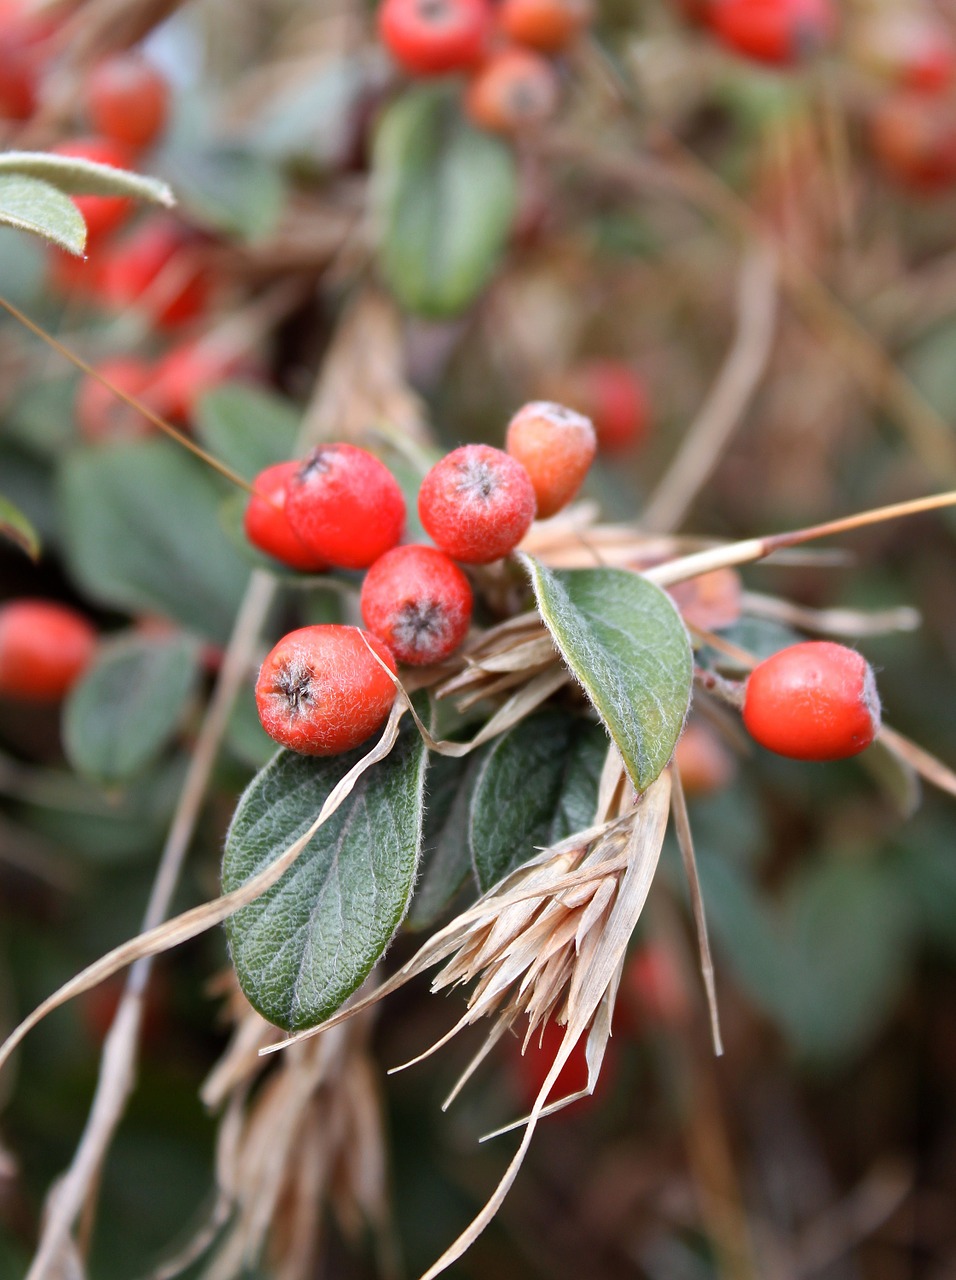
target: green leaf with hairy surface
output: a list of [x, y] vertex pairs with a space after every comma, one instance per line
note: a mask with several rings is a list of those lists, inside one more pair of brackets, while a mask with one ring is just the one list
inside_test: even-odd
[[0, 178], [23, 175], [46, 183], [66, 194], [84, 194], [126, 197], [143, 200], [169, 207], [176, 205], [176, 199], [168, 184], [153, 177], [77, 157], [71, 157], [42, 152], [8, 151], [0, 155]]
[[[317, 1024], [334, 1012], [363, 981], [390, 941], [407, 910], [420, 850], [427, 751], [416, 729], [409, 725], [387, 757], [370, 768], [277, 884], [226, 922], [226, 929], [239, 982], [250, 1003], [268, 1020], [290, 1032]], [[227, 836], [222, 878], [223, 892], [231, 892], [271, 863], [311, 826], [332, 788], [368, 750], [368, 746], [324, 760], [281, 750], [243, 793]]]
[[406, 924], [411, 930], [421, 930], [432, 925], [456, 896], [470, 877], [472, 868], [467, 839], [468, 813], [474, 779], [487, 751], [485, 747], [462, 759], [434, 754], [430, 756], [426, 784], [427, 789], [420, 877], [415, 889]]
[[40, 557], [41, 546], [39, 537], [30, 521], [12, 502], [0, 495], [0, 536], [20, 547], [31, 559], [36, 560]]
[[72, 199], [51, 183], [23, 174], [0, 172], [0, 224], [37, 235], [76, 256], [82, 256], [86, 245], [87, 234], [85, 221]]
[[181, 623], [185, 628], [222, 644], [228, 637], [248, 578], [248, 570], [219, 525], [218, 506], [223, 486], [202, 463], [164, 440], [154, 440], [112, 446], [108, 449], [77, 449], [67, 457], [59, 477], [64, 522], [62, 547], [75, 580], [99, 602], [126, 610], [158, 612]]
[[200, 645], [191, 637], [148, 638], [133, 633], [103, 646], [93, 665], [71, 691], [63, 709], [63, 740], [67, 758], [77, 771], [105, 783], [120, 783], [137, 775], [156, 758], [174, 734], [198, 685], [201, 668]]
[[227, 382], [204, 394], [199, 400], [195, 417], [195, 430], [200, 441], [213, 455], [249, 480], [265, 468], [293, 457], [301, 415], [294, 405], [279, 395], [239, 382]]
[[670, 597], [656, 585], [626, 569], [604, 568], [551, 571], [529, 556], [522, 557], [532, 578], [539, 611], [567, 665], [588, 695], [620, 751], [634, 785], [643, 792], [668, 763], [681, 732], [690, 701], [693, 672], [693, 656], [686, 629]]
[[499, 139], [473, 128], [462, 115], [454, 95], [446, 87], [408, 90], [385, 111], [375, 138], [373, 157], [373, 187], [379, 234], [380, 264], [384, 277], [400, 302], [411, 311], [433, 317], [451, 316], [465, 309], [488, 282], [504, 254], [517, 203], [516, 165], [512, 149]]
[[279, 168], [265, 157], [257, 155], [241, 147], [224, 147], [212, 140], [201, 140], [165, 150], [162, 160], [163, 168], [175, 186], [184, 210], [211, 229], [239, 236], [249, 242], [271, 235], [285, 207], [286, 185]]
[[608, 746], [606, 734], [599, 725], [555, 708], [531, 715], [493, 741], [476, 776], [470, 799], [468, 844], [478, 885], [483, 892], [534, 855], [537, 849], [549, 846], [593, 824], [600, 776]]

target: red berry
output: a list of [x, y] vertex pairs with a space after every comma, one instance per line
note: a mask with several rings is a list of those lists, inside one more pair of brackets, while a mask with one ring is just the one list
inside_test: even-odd
[[830, 0], [716, 0], [710, 14], [712, 29], [721, 41], [734, 51], [761, 62], [782, 66], [797, 63], [829, 44], [835, 32], [836, 17]]
[[687, 724], [675, 750], [674, 759], [685, 794], [690, 797], [711, 795], [724, 789], [733, 779], [736, 769], [734, 757], [714, 731], [704, 722], [693, 720]]
[[505, 35], [515, 42], [549, 54], [560, 53], [589, 23], [593, 15], [592, 0], [503, 0], [496, 14], [498, 26]]
[[354, 748], [371, 736], [383, 723], [396, 697], [396, 687], [367, 646], [371, 647], [394, 674], [397, 665], [384, 643], [353, 626], [319, 625], [298, 629], [285, 636], [270, 652], [261, 667], [256, 687], [256, 698], [261, 725], [275, 742], [306, 755], [331, 756]]
[[487, 0], [383, 0], [377, 17], [380, 39], [395, 60], [411, 76], [429, 76], [465, 70], [480, 62], [485, 53], [492, 26], [492, 14]]
[[467, 563], [488, 564], [509, 553], [521, 540], [533, 521], [536, 508], [534, 490], [528, 474], [520, 463], [502, 451], [486, 445], [474, 444], [461, 447], [448, 454], [427, 473], [421, 485], [418, 502], [419, 514], [426, 531], [440, 548], [455, 559]]
[[931, 195], [947, 190], [956, 182], [956, 114], [949, 103], [913, 93], [890, 96], [878, 106], [870, 122], [871, 146], [887, 175], [905, 187], [920, 194]]
[[[143, 415], [126, 404], [95, 378], [85, 374], [78, 385], [75, 402], [75, 416], [81, 435], [89, 442], [134, 438], [147, 433], [152, 427]], [[149, 401], [148, 393], [155, 376], [153, 365], [137, 357], [119, 357], [99, 364], [98, 371], [119, 389], [138, 399]]]
[[108, 254], [101, 266], [100, 288], [105, 304], [118, 311], [129, 308], [145, 311], [159, 328], [172, 328], [195, 319], [207, 308], [210, 290], [210, 278], [201, 260], [199, 244], [191, 243], [188, 231], [173, 219], [158, 215], [147, 219], [119, 243], [110, 245]]
[[[130, 198], [115, 196], [80, 195], [72, 198], [86, 221], [89, 238], [93, 240], [113, 230], [125, 220], [133, 207]], [[62, 142], [51, 148], [52, 154], [83, 159], [117, 168], [130, 169], [133, 163], [133, 156], [126, 147], [112, 139], [93, 137]]]
[[147, 147], [155, 141], [165, 128], [169, 111], [170, 88], [160, 71], [138, 54], [125, 51], [104, 59], [91, 70], [86, 83], [87, 103], [90, 120], [97, 131], [107, 137], [136, 149]]
[[621, 993], [638, 1023], [653, 1024], [663, 1027], [676, 1027], [686, 1023], [693, 1011], [690, 994], [674, 959], [667, 949], [657, 943], [645, 943], [637, 948], [627, 959], [621, 981]]
[[91, 623], [73, 608], [54, 602], [35, 599], [18, 599], [0, 606], [0, 695], [36, 702], [54, 702], [60, 700], [88, 666], [96, 645], [96, 633]]
[[626, 452], [639, 446], [647, 435], [650, 419], [649, 400], [645, 384], [639, 374], [623, 361], [611, 359], [593, 359], [582, 363], [550, 381], [549, 388], [555, 399], [572, 406], [593, 421], [600, 452], [610, 454]]
[[[522, 1040], [507, 1040], [516, 1095], [525, 1110], [530, 1110], [547, 1077], [564, 1037], [565, 1028], [549, 1019], [543, 1029], [534, 1032], [522, 1053]], [[588, 1072], [585, 1035], [574, 1046], [549, 1095], [551, 1103], [583, 1090], [587, 1087]], [[618, 1070], [618, 1052], [616, 1039], [608, 1039], [600, 1076], [594, 1094], [585, 1096], [557, 1113], [549, 1123], [557, 1123], [581, 1113], [594, 1105], [601, 1095], [605, 1096]]]
[[215, 346], [200, 342], [190, 342], [171, 348], [157, 365], [152, 391], [152, 397], [158, 412], [175, 420], [188, 423], [193, 417], [196, 404], [203, 394], [219, 384], [237, 368], [238, 361], [235, 355], [217, 350]]
[[472, 591], [466, 575], [444, 552], [428, 546], [410, 545], [397, 547], [386, 553], [373, 564], [366, 575], [361, 592], [361, 615], [369, 630], [387, 644], [399, 662], [422, 666], [443, 661], [461, 645], [469, 629], [473, 600]]
[[0, 118], [26, 121], [33, 113], [37, 104], [37, 87], [47, 55], [45, 43], [56, 27], [49, 15], [38, 14], [22, 3], [7, 3], [0, 6]]
[[368, 451], [346, 443], [320, 445], [292, 471], [287, 486], [286, 510], [292, 528], [311, 553], [337, 568], [350, 569], [366, 568], [398, 543], [405, 524], [405, 502], [399, 485], [386, 466]]
[[558, 105], [559, 89], [557, 74], [549, 61], [538, 53], [522, 48], [509, 48], [493, 56], [471, 80], [465, 96], [465, 111], [475, 125], [490, 132], [512, 134], [542, 125], [553, 115]]
[[249, 498], [244, 517], [245, 530], [250, 542], [260, 550], [291, 568], [314, 573], [322, 572], [328, 566], [309, 551], [292, 529], [285, 512], [285, 505], [288, 480], [300, 465], [294, 460], [267, 467], [257, 475], [254, 482], [255, 493]]
[[858, 754], [871, 743], [880, 726], [880, 705], [872, 668], [858, 652], [834, 642], [820, 641], [800, 643], [780, 651], [753, 668], [747, 683], [743, 715], [747, 730], [758, 743], [779, 754], [793, 758], [816, 761], [836, 760]]
[[866, 67], [903, 88], [929, 94], [940, 93], [950, 86], [956, 74], [956, 44], [949, 29], [938, 15], [929, 9], [910, 10], [902, 9], [868, 12], [858, 28], [854, 52]]
[[547, 401], [536, 401], [525, 405], [512, 419], [507, 428], [506, 447], [508, 454], [520, 462], [529, 475], [535, 493], [538, 518], [547, 518], [562, 509], [577, 493], [595, 456], [598, 441], [593, 425], [588, 418], [562, 405]]

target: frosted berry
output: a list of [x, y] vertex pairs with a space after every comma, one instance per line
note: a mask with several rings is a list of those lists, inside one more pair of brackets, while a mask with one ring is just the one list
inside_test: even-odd
[[292, 529], [285, 512], [285, 503], [288, 480], [300, 464], [293, 460], [268, 467], [258, 474], [253, 483], [255, 493], [251, 495], [247, 504], [244, 519], [245, 532], [250, 542], [261, 551], [291, 568], [313, 573], [321, 572], [328, 566], [308, 550]]
[[490, 563], [509, 553], [521, 540], [533, 521], [536, 508], [534, 490], [528, 474], [520, 463], [502, 451], [486, 445], [473, 444], [460, 447], [444, 457], [425, 476], [419, 492], [419, 514], [426, 531], [439, 547], [454, 559], [467, 563]]
[[473, 601], [472, 591], [466, 575], [444, 552], [428, 546], [410, 545], [397, 547], [383, 555], [371, 566], [364, 580], [361, 593], [361, 611], [366, 627], [387, 644], [399, 662], [415, 665], [425, 665], [442, 661], [453, 653], [465, 639], [470, 623]]
[[720, 40], [731, 49], [757, 61], [780, 66], [792, 65], [812, 55], [831, 42], [836, 29], [836, 16], [830, 0], [716, 0], [710, 15], [711, 27]]
[[139, 54], [123, 52], [105, 59], [92, 68], [86, 86], [88, 112], [94, 128], [101, 134], [136, 149], [147, 147], [155, 141], [165, 129], [170, 106], [170, 93], [168, 84], [161, 72]]
[[398, 543], [405, 525], [405, 503], [400, 487], [388, 468], [368, 451], [346, 443], [319, 445], [290, 475], [287, 487], [286, 509], [291, 527], [310, 552], [334, 567], [345, 569], [366, 568]]
[[317, 625], [294, 630], [279, 641], [262, 664], [255, 690], [259, 717], [265, 731], [279, 744], [306, 755], [330, 756], [352, 749], [366, 740], [382, 725], [396, 697], [396, 687], [368, 648], [368, 644], [394, 674], [397, 665], [385, 644], [355, 627], [335, 625]]
[[[127, 218], [133, 206], [130, 198], [119, 196], [79, 195], [72, 198], [84, 218], [90, 240], [101, 237], [114, 230]], [[129, 169], [133, 167], [133, 155], [126, 146], [110, 138], [92, 137], [61, 142], [50, 149], [53, 154], [87, 160], [116, 168]]]
[[593, 425], [588, 418], [562, 405], [547, 401], [535, 401], [524, 406], [512, 419], [507, 428], [506, 451], [525, 468], [534, 487], [538, 518], [547, 518], [562, 509], [577, 493], [595, 456], [598, 441]]
[[395, 61], [410, 75], [421, 77], [466, 70], [478, 64], [485, 54], [492, 26], [492, 14], [488, 0], [383, 0], [378, 15], [378, 27], [381, 40]]
[[531, 50], [520, 48], [511, 48], [494, 55], [472, 79], [466, 92], [464, 103], [466, 114], [480, 128], [495, 133], [512, 134], [537, 127], [549, 120], [557, 108], [559, 95], [558, 76], [550, 62], [543, 56]]
[[872, 669], [859, 652], [833, 642], [819, 641], [798, 644], [780, 651], [756, 666], [747, 680], [743, 717], [747, 730], [758, 743], [776, 753], [793, 758], [816, 761], [834, 760], [856, 755], [870, 745], [880, 726], [880, 704]]
[[593, 16], [592, 0], [503, 0], [496, 13], [498, 27], [507, 37], [515, 42], [549, 54], [562, 52], [588, 24]]
[[91, 623], [73, 608], [51, 601], [26, 598], [11, 601], [0, 606], [0, 695], [36, 702], [54, 702], [61, 699], [89, 665], [96, 646], [96, 633]]
[[[103, 441], [133, 438], [148, 433], [152, 427], [145, 416], [128, 405], [94, 377], [85, 374], [78, 385], [75, 403], [76, 422], [83, 439], [92, 443]], [[98, 372], [120, 390], [142, 401], [149, 402], [149, 391], [155, 376], [155, 370], [152, 364], [140, 358], [131, 356], [111, 359], [98, 365]]]

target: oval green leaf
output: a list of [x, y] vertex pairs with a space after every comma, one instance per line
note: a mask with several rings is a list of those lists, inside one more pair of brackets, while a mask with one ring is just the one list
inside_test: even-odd
[[199, 398], [195, 418], [195, 429], [200, 441], [214, 456], [250, 480], [267, 467], [293, 457], [302, 414], [289, 401], [280, 395], [240, 382], [227, 382], [216, 387]]
[[557, 709], [548, 709], [528, 717], [495, 740], [482, 763], [472, 791], [468, 829], [468, 843], [478, 886], [484, 891], [532, 857], [537, 849], [547, 847], [593, 824], [601, 771], [608, 748], [607, 736], [599, 725]]
[[380, 265], [386, 281], [405, 308], [430, 317], [452, 316], [466, 308], [490, 279], [505, 250], [518, 201], [514, 154], [504, 142], [472, 127], [461, 114], [455, 95], [444, 88], [424, 88], [407, 92], [386, 110], [376, 136], [373, 157], [373, 188], [379, 232]]
[[49, 182], [24, 174], [0, 172], [0, 223], [41, 237], [74, 255], [81, 256], [85, 249], [87, 234], [85, 222], [74, 201]]
[[[227, 921], [226, 929], [239, 982], [248, 1000], [266, 1019], [290, 1032], [316, 1025], [330, 1015], [361, 984], [387, 946], [406, 912], [421, 847], [423, 799], [427, 752], [416, 729], [404, 730], [390, 755], [369, 769], [276, 885]], [[331, 759], [316, 759], [281, 750], [254, 779], [241, 798], [227, 837], [222, 878], [224, 893], [232, 891], [268, 865], [309, 828], [334, 785], [364, 755], [366, 747]]]
[[197, 687], [201, 668], [199, 643], [183, 635], [158, 640], [131, 634], [103, 647], [94, 665], [71, 691], [63, 710], [63, 739], [66, 756], [77, 771], [104, 783], [121, 783], [139, 774], [162, 750], [174, 734]]
[[684, 623], [667, 594], [638, 574], [623, 569], [605, 568], [551, 571], [531, 557], [525, 556], [541, 615], [567, 665], [584, 688], [618, 748], [636, 789], [644, 791], [668, 763], [678, 740], [690, 702], [693, 672], [692, 650]]

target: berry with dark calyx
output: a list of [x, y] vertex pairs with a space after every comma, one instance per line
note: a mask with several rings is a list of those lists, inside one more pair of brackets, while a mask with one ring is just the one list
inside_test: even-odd
[[[132, 208], [132, 200], [122, 196], [80, 195], [72, 197], [84, 218], [90, 240], [95, 240], [114, 230], [127, 218]], [[133, 164], [133, 155], [126, 146], [110, 138], [90, 137], [61, 142], [50, 149], [53, 154], [87, 160], [116, 168], [131, 169]]]
[[165, 76], [141, 55], [127, 51], [105, 58], [91, 70], [86, 83], [87, 104], [90, 120], [100, 134], [137, 149], [151, 145], [164, 131], [169, 113], [170, 91]]
[[519, 462], [502, 451], [486, 445], [472, 444], [455, 449], [434, 465], [422, 481], [418, 501], [419, 515], [428, 534], [448, 556], [465, 563], [486, 564], [505, 556], [521, 541], [534, 519], [536, 507], [534, 489], [528, 474]]
[[[90, 443], [133, 438], [144, 435], [152, 429], [148, 419], [123, 401], [99, 381], [90, 375], [84, 375], [78, 386], [75, 401], [75, 415], [78, 428], [83, 438]], [[155, 370], [152, 364], [138, 357], [130, 356], [114, 358], [99, 365], [98, 371], [120, 390], [144, 402], [149, 402], [149, 391], [155, 377]]]
[[[388, 674], [397, 670], [393, 656], [381, 641], [355, 627], [328, 624], [301, 628], [286, 635], [267, 656], [260, 670], [255, 692], [260, 721], [266, 732], [280, 744], [305, 755], [332, 756], [358, 746], [373, 734], [387, 718], [397, 691]], [[375, 655], [382, 659], [388, 671], [382, 668]]]
[[861, 654], [845, 646], [827, 641], [811, 641], [784, 648], [755, 667], [748, 678], [743, 709], [744, 724], [753, 738], [764, 747], [785, 757], [812, 761], [829, 761], [857, 755], [871, 743], [880, 727], [881, 711], [873, 671]]
[[59, 701], [83, 673], [92, 659], [97, 641], [96, 630], [85, 617], [69, 606], [41, 599], [23, 598], [0, 605], [0, 695], [38, 703]]
[[415, 665], [426, 665], [443, 661], [459, 647], [467, 635], [474, 597], [466, 575], [444, 552], [428, 546], [409, 545], [396, 547], [379, 558], [366, 573], [361, 592], [361, 612], [366, 627], [387, 644], [399, 662]]
[[531, 50], [515, 47], [495, 54], [470, 81], [464, 99], [465, 112], [474, 124], [487, 131], [509, 135], [535, 128], [550, 120], [557, 108], [559, 96], [558, 76], [550, 62], [543, 56]]
[[586, 28], [593, 16], [593, 5], [590, 0], [502, 0], [496, 14], [497, 26], [510, 40], [548, 54], [560, 53]]
[[343, 569], [365, 569], [400, 541], [405, 521], [405, 503], [399, 484], [385, 465], [367, 450], [345, 443], [333, 443], [319, 446], [291, 472], [287, 485], [286, 510], [291, 527], [310, 552], [332, 566]]
[[250, 497], [245, 510], [244, 527], [249, 541], [260, 550], [289, 567], [306, 572], [320, 573], [328, 566], [310, 552], [294, 532], [285, 513], [285, 503], [288, 480], [299, 464], [294, 460], [273, 465], [260, 472], [253, 482], [255, 493]]
[[561, 510], [577, 493], [595, 456], [598, 441], [593, 425], [588, 418], [562, 405], [547, 401], [534, 401], [522, 407], [509, 423], [506, 434], [506, 451], [525, 467], [535, 491], [538, 518], [547, 518]]
[[778, 66], [793, 65], [815, 54], [830, 43], [835, 33], [836, 16], [830, 0], [716, 0], [710, 14], [710, 26], [722, 43], [734, 51], [757, 61]]
[[195, 319], [207, 308], [210, 292], [210, 276], [200, 258], [201, 245], [191, 239], [188, 230], [172, 218], [157, 214], [144, 220], [118, 243], [111, 243], [100, 267], [99, 290], [106, 305], [117, 311], [133, 308], [146, 314], [158, 328], [172, 328]]
[[488, 0], [383, 0], [378, 13], [378, 31], [383, 44], [402, 69], [412, 76], [425, 77], [467, 70], [477, 65], [485, 55], [492, 27], [492, 14]]

